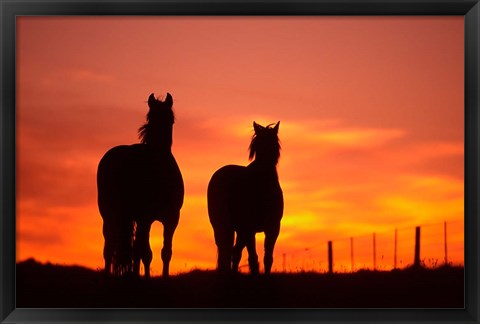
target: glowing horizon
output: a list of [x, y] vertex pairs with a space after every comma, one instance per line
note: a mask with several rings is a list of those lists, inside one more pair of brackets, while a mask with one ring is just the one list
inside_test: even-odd
[[[216, 249], [206, 207], [206, 188], [212, 173], [225, 164], [247, 165], [253, 120], [263, 125], [281, 121], [279, 133], [282, 148], [278, 171], [285, 198], [285, 209], [280, 235], [275, 248], [273, 269], [294, 271], [326, 268], [327, 241], [333, 240], [337, 270], [350, 267], [350, 238], [354, 236], [356, 264], [371, 266], [371, 235], [378, 234], [377, 260], [386, 270], [392, 267], [394, 230], [399, 229], [398, 258], [404, 265], [413, 261], [413, 229], [422, 225], [422, 258], [442, 261], [444, 253], [444, 221], [448, 226], [448, 261], [463, 264], [464, 176], [463, 17], [146, 17], [142, 18], [82, 17], [19, 17], [17, 25], [17, 262], [33, 257], [42, 262], [83, 265], [93, 269], [103, 268], [102, 220], [96, 205], [96, 167], [103, 154], [114, 145], [138, 143], [137, 129], [144, 121], [149, 93], [164, 96], [167, 91], [173, 95], [175, 118], [172, 149], [183, 175], [186, 193], [179, 224], [174, 237], [171, 267], [173, 273], [199, 268], [216, 268]], [[150, 236], [154, 257], [152, 269], [154, 275], [159, 275], [162, 225], [155, 222]], [[257, 235], [257, 251], [261, 260], [263, 235]]]

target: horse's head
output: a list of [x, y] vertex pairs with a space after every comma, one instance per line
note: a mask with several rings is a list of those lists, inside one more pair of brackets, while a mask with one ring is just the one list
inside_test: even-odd
[[164, 101], [156, 98], [152, 92], [148, 99], [149, 112], [147, 114], [147, 122], [139, 128], [139, 136], [142, 143], [156, 143], [168, 141], [171, 147], [171, 136], [173, 125], [175, 120], [174, 113], [172, 108], [173, 104], [173, 98], [168, 92]]
[[253, 122], [254, 131], [255, 131], [249, 148], [250, 152], [249, 157], [251, 161], [254, 157], [258, 161], [269, 163], [276, 165], [278, 162], [280, 155], [280, 142], [278, 137], [278, 133], [280, 121], [275, 124], [268, 125], [265, 127]]
[[174, 114], [172, 109], [173, 103], [173, 97], [168, 92], [164, 101], [156, 99], [152, 92], [148, 99], [149, 112], [147, 116], [147, 121], [158, 119], [158, 122], [161, 122], [173, 124], [174, 122]]

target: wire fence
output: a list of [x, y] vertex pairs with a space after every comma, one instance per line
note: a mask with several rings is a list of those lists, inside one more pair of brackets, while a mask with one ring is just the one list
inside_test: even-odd
[[[273, 271], [280, 272], [353, 272], [361, 270], [377, 270], [386, 271], [394, 269], [401, 269], [415, 265], [430, 268], [434, 268], [446, 265], [464, 265], [464, 225], [463, 221], [446, 221], [401, 228], [393, 228], [389, 231], [375, 232], [366, 235], [346, 237], [328, 241], [320, 242], [304, 248], [295, 250], [276, 251]], [[248, 266], [245, 262], [241, 267], [248, 271]]]

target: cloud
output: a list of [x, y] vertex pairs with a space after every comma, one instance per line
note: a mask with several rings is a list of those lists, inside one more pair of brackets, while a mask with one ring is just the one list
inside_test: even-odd
[[462, 218], [464, 213], [464, 186], [463, 181], [450, 177], [446, 177], [418, 175], [404, 175], [399, 178], [399, 185], [397, 190], [387, 190], [377, 196], [375, 205], [386, 213], [402, 215], [411, 221], [415, 221], [418, 223], [431, 222], [433, 219], [439, 221]]
[[71, 80], [79, 82], [95, 82], [102, 83], [106, 82], [107, 83], [115, 81], [115, 77], [110, 74], [100, 72], [95, 70], [84, 68], [82, 69], [78, 68], [76, 69], [71, 69], [66, 71], [66, 73]]
[[308, 121], [302, 120], [282, 123], [282, 133], [283, 141], [290, 146], [303, 149], [308, 149], [315, 152], [319, 151], [324, 152], [339, 151], [347, 149], [369, 150], [383, 147], [393, 141], [407, 136], [407, 131], [401, 129], [358, 127], [345, 125], [338, 121], [327, 120], [325, 121]]
[[18, 199], [32, 202], [36, 202], [41, 209], [53, 206], [82, 206], [96, 200], [96, 162], [91, 158], [79, 154], [66, 157], [60, 157], [57, 159], [25, 158], [20, 161], [18, 165], [17, 186], [18, 184]]
[[38, 232], [38, 229], [34, 230], [27, 230], [23, 232], [18, 233], [17, 239], [23, 241], [24, 244], [32, 244], [38, 246], [42, 246], [43, 248], [47, 248], [51, 245], [58, 245], [64, 243], [63, 239], [56, 233], [51, 233], [50, 231], [42, 233]]

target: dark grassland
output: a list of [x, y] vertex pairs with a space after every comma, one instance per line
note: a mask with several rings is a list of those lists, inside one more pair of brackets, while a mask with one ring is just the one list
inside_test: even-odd
[[247, 275], [239, 275], [231, 277], [219, 277], [214, 271], [196, 271], [172, 276], [167, 280], [156, 278], [150, 279], [106, 278], [102, 272], [75, 266], [63, 266], [36, 263], [33, 259], [17, 264], [16, 291], [17, 308], [141, 308], [323, 308], [464, 308], [464, 267], [443, 267], [435, 269], [408, 269], [385, 272], [373, 271], [362, 271], [351, 274], [290, 273], [275, 273], [268, 277], [262, 275], [254, 277]]

